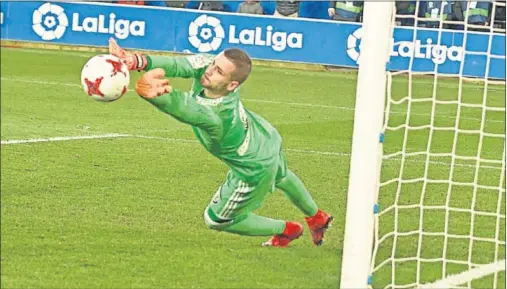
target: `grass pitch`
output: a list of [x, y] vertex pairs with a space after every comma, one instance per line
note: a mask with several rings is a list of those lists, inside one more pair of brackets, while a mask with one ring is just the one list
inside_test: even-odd
[[[80, 69], [92, 54], [2, 48], [1, 61], [1, 140], [105, 135], [112, 133], [131, 135], [124, 137], [1, 145], [1, 287], [7, 288], [337, 288], [339, 284], [355, 97], [356, 74], [339, 72], [310, 72], [254, 67], [251, 77], [243, 87], [242, 96], [245, 107], [260, 114], [275, 125], [282, 135], [290, 168], [299, 175], [319, 205], [336, 217], [323, 247], [313, 247], [308, 231], [287, 249], [261, 248], [264, 237], [244, 237], [210, 230], [203, 224], [202, 213], [213, 194], [224, 179], [227, 168], [203, 149], [196, 141], [189, 127], [160, 112], [132, 92], [115, 102], [106, 104], [94, 101], [84, 94], [79, 83]], [[278, 191], [269, 196], [259, 214], [275, 218], [303, 221], [303, 215]], [[487, 158], [501, 159], [505, 138], [500, 142], [485, 140], [481, 150]], [[402, 149], [403, 135], [397, 131], [386, 135], [385, 154]], [[417, 133], [410, 136], [406, 146], [408, 150], [425, 151], [429, 136]], [[431, 95], [433, 79], [414, 79], [414, 97]], [[490, 106], [505, 107], [505, 87], [488, 89]], [[505, 114], [490, 113], [487, 118], [487, 129], [505, 131]], [[400, 161], [384, 160], [383, 181], [399, 176]], [[412, 108], [414, 127], [427, 120], [428, 105]], [[379, 270], [374, 279], [375, 287], [385, 287], [391, 282], [392, 271]], [[393, 98], [406, 96], [407, 79], [399, 77], [393, 83]], [[444, 81], [438, 96], [451, 97], [457, 95], [457, 82]], [[396, 284], [406, 284], [415, 281], [415, 268], [405, 266]], [[406, 122], [406, 108], [402, 106], [392, 107], [391, 124]], [[420, 178], [421, 162], [415, 160], [405, 170], [404, 178]], [[481, 117], [481, 111], [467, 111], [460, 121], [473, 127]], [[470, 101], [482, 101], [479, 85], [464, 84]], [[480, 179], [505, 189], [499, 180], [500, 169], [496, 168]], [[433, 266], [424, 270], [425, 281], [441, 279], [441, 267]], [[449, 151], [450, 135], [435, 138], [435, 149]], [[402, 201], [417, 202], [422, 194], [416, 189], [406, 189]], [[463, 140], [460, 153], [473, 155], [477, 140]], [[455, 122], [452, 106], [444, 106], [439, 121]], [[398, 241], [398, 251], [412, 254], [413, 241], [409, 239]], [[496, 211], [499, 192], [481, 202], [482, 206]], [[382, 208], [394, 202], [391, 188], [378, 198]], [[477, 230], [490, 235], [495, 220], [483, 220]], [[420, 222], [418, 216], [411, 219], [399, 217], [409, 231]], [[381, 220], [382, 232], [393, 231], [392, 219], [386, 214], [385, 222]], [[176, 88], [189, 89], [189, 80], [174, 79], [170, 81]], [[378, 261], [390, 258], [391, 248], [387, 246], [379, 254]], [[452, 259], [468, 253], [468, 248], [457, 246]], [[439, 159], [444, 164], [431, 172], [442, 175], [450, 161]], [[468, 166], [460, 166], [459, 176], [468, 178]], [[466, 231], [471, 226], [464, 220], [454, 225]], [[440, 203], [441, 194], [428, 194], [430, 201]], [[445, 217], [436, 214], [432, 219], [435, 224], [442, 224]], [[430, 242], [423, 247], [429, 250], [441, 246]], [[463, 196], [455, 206], [469, 206]], [[486, 263], [494, 261], [491, 257], [478, 260]], [[500, 253], [505, 254], [505, 245], [500, 245]], [[485, 247], [481, 252], [491, 252], [491, 247]]]

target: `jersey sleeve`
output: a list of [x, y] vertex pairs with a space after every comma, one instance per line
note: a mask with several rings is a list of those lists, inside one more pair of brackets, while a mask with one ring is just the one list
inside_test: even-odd
[[191, 96], [190, 93], [185, 93], [175, 89], [170, 93], [164, 94], [158, 97], [151, 99], [145, 99], [161, 111], [170, 115], [182, 122], [190, 125], [198, 127], [208, 132], [211, 136], [220, 137], [222, 129], [222, 123], [218, 115], [208, 106], [198, 103], [196, 99]]
[[176, 56], [172, 57], [166, 56], [147, 56], [147, 65], [145, 69], [147, 71], [152, 70], [150, 69], [160, 68], [164, 69], [166, 77], [195, 78], [200, 77], [204, 72], [207, 66], [213, 62], [214, 56], [207, 54], [195, 54], [197, 55], [181, 56]]

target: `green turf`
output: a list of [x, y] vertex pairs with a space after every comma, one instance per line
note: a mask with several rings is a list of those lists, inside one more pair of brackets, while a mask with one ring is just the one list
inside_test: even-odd
[[[276, 126], [282, 135], [290, 168], [300, 176], [320, 206], [337, 217], [323, 247], [313, 247], [308, 232], [288, 249], [263, 248], [259, 246], [266, 238], [238, 236], [209, 230], [203, 223], [202, 212], [227, 172], [227, 168], [211, 156], [196, 142], [190, 128], [161, 113], [131, 92], [116, 102], [105, 104], [89, 99], [79, 87], [79, 71], [91, 54], [2, 49], [1, 111], [1, 140], [121, 133], [154, 137], [159, 139], [135, 137], [8, 145], [2, 145], [1, 175], [1, 288], [338, 288], [341, 261], [356, 78], [352, 73], [309, 72], [257, 67], [241, 91], [245, 107], [262, 115]], [[269, 196], [259, 214], [271, 217], [303, 221], [302, 216], [278, 190]], [[422, 182], [401, 185], [398, 205], [420, 204]], [[403, 179], [424, 177], [426, 155], [408, 157], [404, 165]], [[499, 190], [477, 190], [474, 204], [476, 209], [496, 211]], [[398, 211], [399, 231], [418, 230], [420, 217], [418, 208]], [[436, 105], [435, 126], [454, 126], [457, 108], [455, 104]], [[432, 135], [430, 152], [451, 152], [454, 136], [452, 132], [438, 131]], [[469, 108], [460, 111], [460, 129], [481, 129], [481, 109]], [[427, 184], [424, 205], [445, 205], [446, 184]], [[460, 208], [471, 207], [474, 192], [466, 187], [453, 188], [449, 205]], [[428, 177], [448, 179], [450, 157], [431, 157]], [[424, 237], [422, 258], [442, 258], [443, 237]], [[482, 158], [500, 159], [505, 140], [485, 137], [481, 151]], [[427, 103], [416, 103], [411, 108], [410, 126], [427, 125], [431, 119], [425, 115], [433, 108]], [[406, 151], [425, 151], [430, 133], [426, 131], [409, 131]], [[478, 173], [479, 184], [500, 187], [498, 163], [489, 164]], [[498, 134], [505, 130], [505, 112], [487, 112], [484, 131]], [[474, 161], [458, 160], [453, 176], [458, 183], [474, 180]], [[442, 231], [445, 217], [442, 210], [431, 210], [423, 216], [425, 231]], [[417, 236], [398, 238], [396, 257], [417, 255]], [[448, 80], [440, 83], [435, 95], [438, 100], [453, 100], [458, 94], [459, 82]], [[400, 264], [395, 274], [398, 286], [415, 281], [415, 262]], [[475, 235], [494, 238], [496, 219], [476, 217]], [[477, 156], [477, 141], [471, 136], [459, 134], [457, 154]], [[386, 132], [385, 154], [394, 153], [403, 146], [403, 130]], [[475, 241], [473, 260], [482, 263], [492, 262], [495, 248]], [[433, 79], [414, 79], [413, 94], [414, 98], [432, 97]], [[421, 282], [442, 279], [441, 262], [422, 264]], [[488, 87], [487, 105], [505, 107], [505, 86]], [[391, 106], [389, 125], [394, 127], [406, 123], [407, 103]], [[463, 102], [482, 103], [481, 85], [465, 83], [463, 87]], [[382, 181], [399, 177], [401, 164], [397, 157], [383, 162]], [[460, 234], [469, 229], [470, 217], [451, 214], [449, 233]], [[382, 188], [379, 201], [383, 210], [396, 199], [396, 184]], [[408, 94], [407, 78], [397, 77], [393, 83], [393, 98], [398, 100]], [[390, 263], [375, 274], [375, 287], [384, 287], [391, 283]], [[469, 251], [465, 244], [449, 244], [448, 257], [457, 260]], [[394, 211], [382, 215], [380, 233], [393, 231]], [[391, 255], [393, 238], [388, 238], [379, 251], [377, 261], [387, 260]], [[187, 89], [190, 81], [173, 79], [174, 87]], [[450, 264], [447, 271], [456, 272], [468, 269]], [[488, 287], [493, 277], [472, 284]], [[505, 255], [505, 245], [501, 245], [499, 255]], [[501, 201], [505, 205], [505, 192]]]

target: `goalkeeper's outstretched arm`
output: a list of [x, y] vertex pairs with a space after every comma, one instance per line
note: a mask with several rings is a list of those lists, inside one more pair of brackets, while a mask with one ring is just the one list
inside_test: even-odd
[[178, 120], [189, 125], [196, 126], [206, 131], [212, 136], [219, 137], [222, 129], [222, 123], [218, 116], [208, 107], [200, 104], [189, 93], [185, 93], [172, 88], [167, 79], [163, 79], [164, 75], [164, 69], [158, 68], [145, 73], [136, 84], [136, 92], [161, 111], [166, 113], [172, 116]]
[[213, 57], [209, 55], [176, 56], [175, 57], [165, 56], [155, 56], [150, 55], [146, 56], [147, 64], [144, 68], [145, 72], [157, 68], [162, 68], [165, 72], [165, 76], [168, 77], [195, 78], [199, 78], [204, 72], [205, 67], [213, 61]]
[[128, 66], [129, 70], [141, 70], [148, 71], [157, 68], [162, 68], [165, 72], [166, 77], [198, 78], [203, 74], [205, 67], [213, 61], [213, 56], [201, 54], [189, 56], [176, 56], [172, 57], [168, 56], [160, 56], [131, 53], [120, 47], [114, 39], [110, 37], [109, 44], [109, 53], [120, 58]]

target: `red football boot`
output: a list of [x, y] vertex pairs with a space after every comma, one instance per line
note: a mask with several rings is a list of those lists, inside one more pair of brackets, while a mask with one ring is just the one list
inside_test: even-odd
[[286, 222], [286, 227], [283, 233], [281, 234], [275, 235], [270, 239], [266, 242], [265, 241], [262, 245], [266, 247], [270, 246], [273, 247], [287, 247], [290, 242], [300, 237], [303, 233], [303, 226], [300, 224], [296, 222]]
[[316, 215], [312, 217], [304, 217], [307, 223], [311, 233], [314, 244], [318, 246], [322, 245], [324, 240], [324, 235], [326, 231], [330, 226], [331, 222], [333, 221], [333, 217], [319, 209]]

